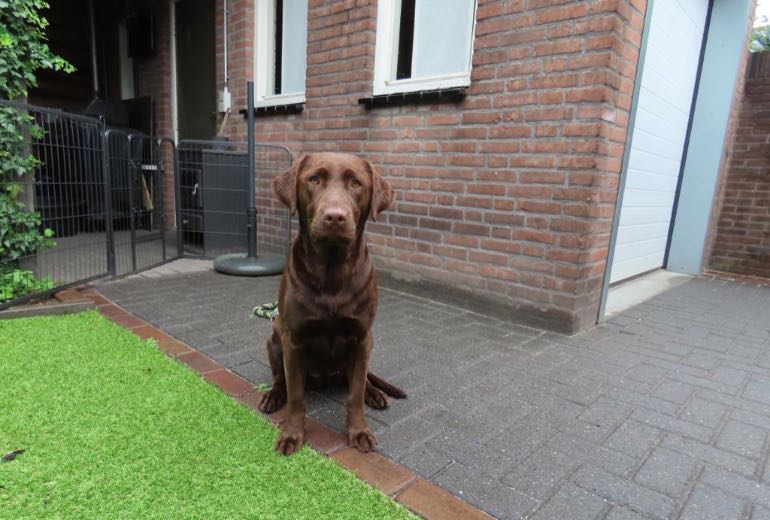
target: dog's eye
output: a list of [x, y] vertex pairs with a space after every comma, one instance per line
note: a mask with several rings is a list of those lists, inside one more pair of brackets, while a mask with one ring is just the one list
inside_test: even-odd
[[353, 181], [352, 179], [351, 186], [354, 188], [358, 188], [362, 186], [361, 182], [359, 180], [355, 179]]
[[320, 182], [320, 180], [318, 176], [313, 176], [309, 178], [309, 182], [313, 184], [319, 184]]

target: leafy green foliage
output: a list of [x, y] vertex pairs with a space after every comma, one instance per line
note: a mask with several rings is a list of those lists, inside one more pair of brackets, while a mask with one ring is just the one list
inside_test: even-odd
[[[31, 270], [19, 269], [18, 261], [21, 257], [34, 254], [41, 249], [54, 246], [53, 231], [46, 229], [41, 232], [41, 219], [39, 214], [31, 211], [18, 199], [24, 188], [24, 176], [28, 176], [40, 165], [40, 161], [31, 153], [30, 143], [43, 137], [43, 129], [36, 124], [31, 116], [12, 107], [0, 107], [0, 301], [8, 300], [37, 290], [53, 288], [53, 282], [47, 279], [37, 280]], [[11, 100], [27, 95], [28, 89], [36, 85], [35, 73], [42, 69], [70, 72], [75, 68], [62, 58], [55, 55], [47, 45], [45, 33], [48, 22], [40, 13], [49, 6], [44, 0], [0, 0], [0, 97]]]
[[0, 180], [6, 193], [15, 198], [20, 193], [22, 186], [19, 180], [24, 174], [33, 170], [41, 164], [29, 151], [27, 136], [30, 138], [39, 139], [43, 137], [43, 129], [34, 123], [34, 119], [29, 115], [19, 111], [12, 107], [6, 107], [0, 106]]
[[74, 67], [62, 58], [57, 56], [51, 51], [46, 42], [45, 30], [48, 25], [47, 21], [39, 12], [49, 7], [48, 3], [42, 0], [0, 0], [0, 93], [8, 99], [12, 99], [25, 95], [30, 87], [36, 86], [35, 71], [42, 69], [60, 70], [67, 72], [73, 71]]
[[750, 52], [761, 52], [770, 51], [770, 25], [765, 25], [753, 29], [751, 38], [750, 47]]
[[39, 213], [27, 211], [23, 203], [4, 195], [0, 195], [0, 259], [0, 269], [24, 256], [34, 254], [36, 251], [56, 245], [52, 239], [53, 231], [46, 228], [43, 234], [39, 232], [41, 218]]
[[11, 271], [0, 273], [0, 302], [12, 300], [36, 292], [49, 290], [56, 287], [55, 282], [49, 278], [37, 279], [33, 271], [24, 269], [15, 269]]

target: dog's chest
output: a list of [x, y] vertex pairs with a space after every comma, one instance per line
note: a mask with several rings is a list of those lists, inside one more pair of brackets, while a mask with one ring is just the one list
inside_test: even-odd
[[363, 347], [363, 343], [367, 334], [367, 329], [361, 321], [355, 318], [343, 316], [332, 316], [322, 318], [310, 318], [300, 323], [298, 333], [293, 337], [302, 339], [299, 346], [307, 354], [310, 359], [325, 363], [331, 363], [347, 359], [352, 351]]

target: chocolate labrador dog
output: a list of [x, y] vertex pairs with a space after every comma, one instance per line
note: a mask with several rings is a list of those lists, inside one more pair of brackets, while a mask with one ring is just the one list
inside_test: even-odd
[[273, 322], [273, 333], [266, 344], [273, 377], [273, 388], [264, 395], [259, 405], [260, 410], [270, 414], [288, 403], [288, 413], [275, 449], [288, 456], [299, 450], [304, 443], [305, 391], [308, 382], [326, 381], [339, 377], [347, 381], [349, 395], [347, 402], [347, 430], [349, 444], [364, 452], [376, 449], [376, 439], [368, 427], [364, 412], [364, 403], [379, 409], [387, 407], [387, 395], [398, 398], [407, 397], [403, 391], [368, 372], [369, 361], [373, 346], [372, 327], [378, 304], [377, 278], [363, 236], [367, 219], [376, 220], [378, 214], [390, 207], [394, 197], [393, 189], [372, 167], [368, 161], [351, 155], [334, 153], [302, 155], [292, 168], [275, 179], [273, 185], [276, 196], [294, 213], [299, 211], [299, 233], [293, 244], [280, 285], [278, 318]]

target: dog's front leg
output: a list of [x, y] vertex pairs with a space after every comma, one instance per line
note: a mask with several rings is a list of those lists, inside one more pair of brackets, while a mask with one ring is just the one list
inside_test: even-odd
[[376, 448], [377, 442], [374, 434], [369, 430], [364, 411], [365, 390], [367, 382], [368, 363], [373, 344], [373, 339], [370, 332], [362, 345], [353, 353], [347, 368], [347, 373], [349, 392], [347, 403], [347, 421], [348, 441], [350, 446], [355, 447], [362, 452], [372, 451]]
[[282, 334], [283, 356], [287, 395], [287, 419], [282, 426], [282, 431], [275, 448], [280, 454], [290, 455], [300, 450], [304, 444], [305, 424], [305, 402], [304, 395], [306, 376], [306, 365], [303, 354], [292, 342], [289, 334]]

